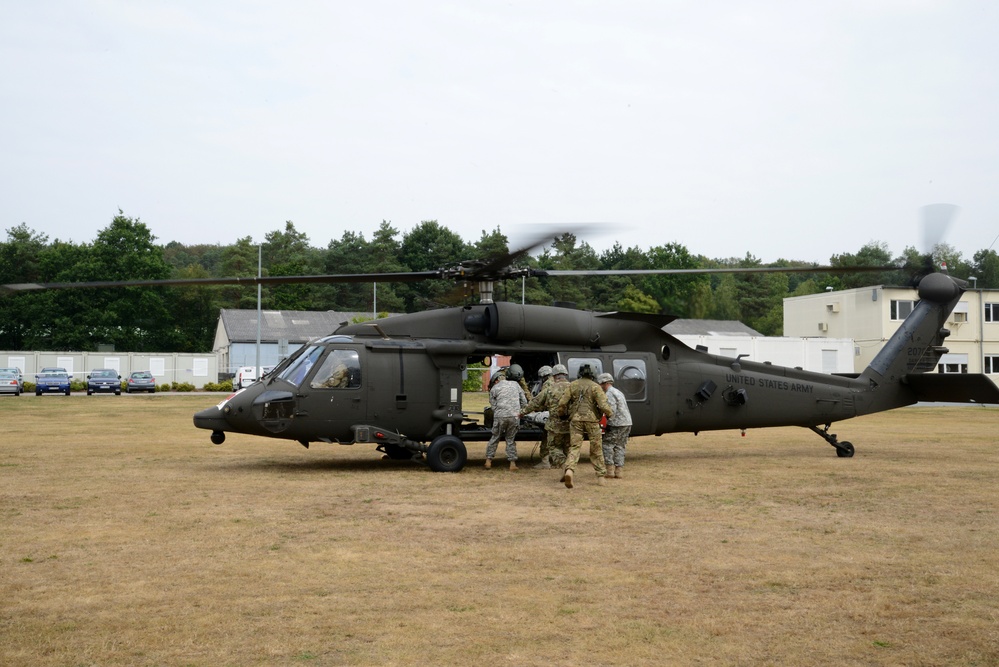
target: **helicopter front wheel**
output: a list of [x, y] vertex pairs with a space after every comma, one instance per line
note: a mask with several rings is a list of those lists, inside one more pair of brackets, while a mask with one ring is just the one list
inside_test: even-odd
[[839, 458], [852, 458], [855, 452], [854, 447], [851, 442], [846, 441], [838, 442], [836, 446], [836, 453]]
[[431, 442], [426, 454], [427, 463], [434, 472], [459, 472], [467, 461], [467, 451], [463, 442], [457, 437], [453, 435], [440, 435]]
[[213, 444], [220, 445], [225, 441], [225, 433], [222, 431], [213, 431], [210, 437], [210, 439]]

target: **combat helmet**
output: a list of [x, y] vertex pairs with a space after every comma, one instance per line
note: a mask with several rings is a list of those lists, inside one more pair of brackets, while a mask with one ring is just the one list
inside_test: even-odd
[[553, 372], [552, 367], [547, 365], [543, 365], [538, 370], [538, 377], [543, 379], [550, 376]]
[[595, 378], [595, 372], [590, 364], [582, 364], [579, 369], [578, 374], [578, 378], [583, 378], [585, 377], [591, 379], [591, 380]]
[[568, 371], [565, 365], [561, 364], [557, 364], [552, 367], [552, 374], [556, 376], [561, 375], [566, 376], [568, 375]]
[[506, 379], [516, 382], [524, 378], [524, 374], [523, 370], [520, 365], [516, 364], [511, 364], [506, 370]]

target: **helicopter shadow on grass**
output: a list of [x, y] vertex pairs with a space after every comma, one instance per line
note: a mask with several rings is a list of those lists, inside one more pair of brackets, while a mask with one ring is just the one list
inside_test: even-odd
[[368, 472], [372, 473], [405, 470], [423, 470], [430, 472], [426, 464], [421, 461], [382, 459], [376, 451], [370, 459], [354, 458], [332, 458], [334, 457], [291, 459], [262, 458], [257, 460], [246, 460], [215, 462], [211, 467], [230, 471], [260, 472], [269, 471], [288, 473]]

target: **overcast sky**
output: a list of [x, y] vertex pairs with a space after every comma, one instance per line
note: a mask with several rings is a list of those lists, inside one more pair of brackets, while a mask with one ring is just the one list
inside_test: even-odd
[[39, 0], [5, 3], [0, 24], [0, 221], [4, 231], [23, 222], [52, 239], [91, 242], [119, 210], [146, 223], [161, 242], [228, 244], [248, 235], [258, 242], [290, 220], [319, 248], [351, 229], [370, 235], [385, 219], [404, 232], [425, 220], [436, 220], [472, 242], [498, 225], [514, 240], [535, 224], [611, 223], [585, 239], [600, 250], [616, 241], [643, 249], [674, 241], [709, 257], [789, 258], [825, 262], [833, 253], [854, 252], [869, 241], [885, 241], [896, 256], [907, 245], [920, 246], [919, 207], [949, 201], [962, 208], [946, 240], [969, 258], [999, 234], [999, 2], [950, 0], [731, 2], [512, 0], [506, 2], [386, 0], [308, 2]]

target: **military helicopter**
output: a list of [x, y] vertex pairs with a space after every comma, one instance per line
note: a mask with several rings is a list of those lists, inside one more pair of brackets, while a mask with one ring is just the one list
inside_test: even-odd
[[[404, 282], [446, 278], [479, 284], [480, 303], [402, 315], [365, 323], [342, 325], [328, 336], [303, 346], [262, 379], [193, 416], [194, 426], [211, 431], [211, 442], [221, 445], [229, 432], [293, 440], [308, 448], [311, 443], [372, 444], [390, 459], [419, 459], [436, 472], [459, 472], [467, 462], [466, 442], [487, 441], [491, 430], [462, 410], [462, 381], [469, 364], [506, 354], [530, 375], [543, 365], [565, 364], [572, 378], [585, 363], [598, 373], [610, 372], [629, 402], [633, 436], [796, 425], [811, 430], [833, 447], [838, 457], [853, 457], [854, 446], [828, 431], [834, 422], [926, 401], [999, 403], [999, 388], [984, 375], [927, 373], [945, 352], [946, 319], [969, 285], [944, 273], [928, 273], [918, 281], [919, 303], [867, 368], [858, 374], [827, 374], [711, 354], [689, 347], [662, 329], [673, 317], [619, 312], [591, 312], [566, 308], [493, 301], [495, 281], [528, 276], [798, 272], [873, 270], [869, 267], [831, 267], [601, 271], [517, 269], [509, 266], [526, 248], [489, 262], [467, 262], [435, 271], [388, 274], [347, 274], [316, 276], [5, 285], [2, 291], [78, 287], [106, 287], [190, 284]], [[540, 439], [541, 426], [526, 424], [517, 435], [520, 440]]]

